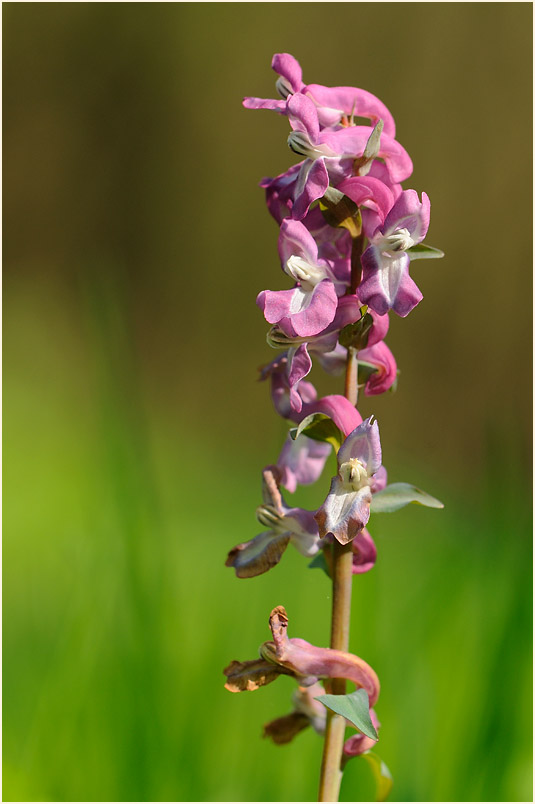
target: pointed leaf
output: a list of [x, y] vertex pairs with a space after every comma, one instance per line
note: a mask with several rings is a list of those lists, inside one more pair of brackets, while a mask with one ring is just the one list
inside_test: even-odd
[[411, 260], [422, 259], [434, 259], [444, 257], [444, 252], [439, 249], [429, 246], [424, 243], [419, 243], [406, 250], [406, 252], [409, 256]]
[[312, 439], [329, 443], [338, 451], [344, 438], [340, 430], [331, 418], [325, 414], [321, 413], [313, 413], [303, 419], [298, 427], [290, 429], [290, 436], [295, 441], [299, 435], [303, 434]]
[[378, 740], [378, 736], [370, 717], [369, 710], [369, 700], [367, 692], [363, 689], [359, 689], [352, 693], [344, 695], [335, 695], [327, 694], [315, 698], [322, 703], [328, 708], [337, 714], [341, 715], [354, 725], [357, 730], [374, 740]]
[[370, 511], [374, 513], [385, 512], [393, 512], [413, 502], [429, 507], [436, 508], [443, 508], [444, 506], [442, 502], [423, 491], [412, 485], [407, 483], [393, 483], [373, 495], [370, 507]]
[[370, 751], [361, 755], [368, 763], [373, 773], [376, 783], [376, 801], [380, 802], [385, 801], [391, 790], [393, 785], [393, 780], [390, 772], [388, 768], [378, 755]]

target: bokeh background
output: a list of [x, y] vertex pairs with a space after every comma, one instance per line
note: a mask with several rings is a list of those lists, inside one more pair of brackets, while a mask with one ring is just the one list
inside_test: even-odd
[[[294, 160], [286, 145], [287, 122], [273, 113], [244, 111], [242, 95], [273, 97], [272, 53], [288, 51], [300, 59], [307, 82], [359, 85], [377, 94], [390, 108], [416, 169], [406, 186], [429, 192], [433, 212], [428, 242], [445, 250], [445, 260], [415, 263], [413, 273], [425, 300], [405, 321], [393, 316], [388, 340], [401, 371], [397, 394], [362, 400], [361, 413], [378, 415], [389, 479], [412, 481], [445, 501], [443, 512], [412, 506], [392, 516], [376, 516], [370, 529], [380, 550], [377, 566], [354, 583], [351, 648], [375, 667], [383, 685], [377, 710], [383, 725], [377, 751], [395, 776], [394, 801], [531, 800], [531, 72], [532, 8], [527, 3], [29, 3], [3, 5], [4, 183], [4, 615], [3, 636], [4, 800], [232, 801], [315, 800], [322, 745], [311, 731], [281, 749], [260, 739], [262, 723], [289, 710], [292, 681], [286, 678], [253, 694], [232, 695], [223, 689], [222, 668], [232, 659], [255, 658], [272, 606], [285, 604], [293, 633], [318, 644], [328, 644], [330, 593], [327, 578], [290, 549], [276, 569], [254, 580], [239, 580], [222, 564], [230, 547], [255, 535], [261, 468], [276, 459], [287, 426], [272, 413], [267, 387], [257, 382], [257, 367], [271, 358], [263, 317], [253, 302], [259, 289], [280, 286], [276, 225], [265, 209], [259, 178], [281, 172]], [[369, 800], [373, 790], [366, 763], [355, 759], [346, 772], [341, 797], [347, 801]], [[295, 495], [296, 504], [318, 506], [329, 476]], [[335, 381], [314, 377], [321, 392], [340, 392]]]

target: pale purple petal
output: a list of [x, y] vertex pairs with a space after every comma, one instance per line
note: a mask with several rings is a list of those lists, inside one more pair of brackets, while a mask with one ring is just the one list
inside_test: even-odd
[[344, 463], [352, 459], [358, 459], [366, 466], [368, 477], [370, 477], [378, 471], [382, 461], [381, 448], [378, 424], [376, 420], [371, 421], [373, 417], [369, 417], [353, 430], [346, 439], [342, 445], [338, 453], [338, 468]]
[[288, 383], [290, 391], [290, 397], [292, 404], [292, 408], [297, 412], [301, 411], [302, 402], [299, 394], [297, 388], [303, 378], [308, 375], [312, 367], [312, 361], [308, 353], [307, 344], [302, 344], [297, 349], [291, 348], [288, 352]]
[[357, 535], [366, 525], [369, 519], [372, 495], [369, 486], [365, 486], [357, 491], [347, 490], [337, 474], [332, 480], [329, 493], [325, 501], [315, 515], [321, 537], [325, 537], [329, 532], [343, 545], [354, 539]]
[[332, 375], [337, 376], [341, 375], [345, 370], [347, 363], [347, 349], [339, 344], [338, 343], [334, 349], [327, 352], [319, 350], [313, 350], [323, 370]]
[[362, 574], [372, 569], [376, 562], [377, 552], [375, 545], [372, 538], [365, 527], [352, 541], [353, 560], [352, 571], [353, 574]]
[[280, 225], [283, 219], [287, 217], [291, 212], [293, 202], [295, 187], [301, 166], [301, 162], [289, 168], [286, 172], [274, 178], [267, 177], [262, 179], [258, 185], [265, 189], [266, 202], [270, 213]]
[[358, 352], [358, 359], [371, 364], [377, 367], [377, 371], [371, 374], [365, 385], [365, 395], [374, 395], [382, 393], [388, 390], [395, 382], [397, 375], [397, 365], [394, 357], [391, 351], [383, 340]]
[[311, 204], [323, 196], [329, 184], [329, 178], [324, 159], [320, 158], [315, 160], [306, 159], [301, 165], [294, 191], [294, 200], [292, 210], [292, 218], [296, 220], [301, 220], [307, 213]]
[[[331, 280], [325, 279], [318, 283], [311, 292], [298, 288], [294, 290], [289, 310], [289, 316], [296, 333], [302, 337], [312, 336], [320, 333], [331, 323], [335, 315], [337, 306], [337, 296], [335, 288]], [[266, 319], [272, 323], [277, 323], [269, 319], [266, 314]]]
[[414, 242], [418, 243], [422, 241], [427, 233], [430, 217], [430, 202], [426, 192], [422, 193], [422, 199], [421, 203], [415, 190], [410, 189], [402, 192], [387, 216], [384, 225], [384, 234], [387, 236], [399, 228], [406, 228]]
[[409, 275], [409, 267], [410, 259], [404, 251], [395, 257], [388, 257], [381, 253], [376, 246], [370, 245], [362, 255], [363, 278], [358, 290], [360, 299], [380, 315], [387, 313], [389, 309], [393, 309], [400, 317], [405, 317], [422, 299], [423, 295]]
[[387, 107], [373, 94], [365, 90], [352, 87], [327, 87], [315, 84], [310, 84], [305, 87], [304, 92], [311, 97], [318, 106], [337, 111], [340, 117], [353, 115], [370, 119], [375, 124], [381, 118], [384, 123], [384, 133], [395, 138], [395, 122]]
[[302, 434], [294, 440], [288, 435], [276, 464], [281, 476], [281, 484], [291, 493], [295, 492], [298, 485], [309, 485], [317, 481], [321, 474], [331, 450], [330, 444], [311, 439]]
[[286, 114], [286, 100], [265, 99], [254, 97], [245, 97], [243, 100], [243, 106], [248, 109], [261, 109], [274, 110], [281, 114]]
[[318, 265], [318, 250], [317, 245], [312, 235], [304, 224], [300, 221], [287, 218], [282, 221], [279, 234], [278, 247], [279, 254], [283, 267], [291, 256], [297, 256], [302, 258], [308, 263], [314, 265]]
[[321, 541], [316, 520], [315, 520], [313, 512], [300, 508], [287, 509], [284, 519], [284, 523], [288, 528], [291, 542], [301, 554], [307, 557], [311, 557], [317, 554], [321, 547]]
[[376, 472], [373, 476], [371, 483], [371, 490], [373, 494], [385, 488], [387, 484], [387, 472], [386, 468], [382, 465]]

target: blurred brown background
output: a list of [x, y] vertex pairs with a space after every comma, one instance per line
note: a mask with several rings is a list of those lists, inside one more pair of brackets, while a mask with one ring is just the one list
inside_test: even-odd
[[[131, 317], [142, 381], [162, 406], [184, 410], [200, 424], [216, 410], [238, 417], [246, 439], [276, 427], [265, 388], [255, 386], [255, 366], [272, 356], [263, 342], [266, 326], [253, 302], [258, 291], [281, 282], [276, 251], [276, 225], [266, 213], [258, 179], [283, 171], [294, 160], [285, 143], [288, 123], [277, 115], [241, 109], [241, 95], [273, 96], [272, 52], [289, 51], [300, 59], [306, 80], [329, 84], [353, 83], [377, 94], [394, 111], [400, 140], [414, 159], [415, 173], [405, 185], [428, 192], [433, 206], [429, 242], [446, 250], [444, 262], [420, 262], [413, 269], [426, 301], [405, 322], [393, 317], [389, 340], [402, 371], [394, 414], [382, 423], [386, 442], [468, 476], [481, 469], [488, 429], [506, 430], [520, 444], [530, 438], [531, 165], [531, 86], [530, 7], [526, 4], [293, 4], [65, 4], [4, 5], [4, 142], [6, 327], [8, 359], [12, 352], [9, 327], [18, 302], [31, 304], [34, 326], [60, 327], [50, 307], [59, 303], [70, 316], [67, 340], [82, 338], [78, 312], [80, 286], [98, 276], [120, 284], [118, 292]], [[390, 399], [372, 400], [377, 416], [394, 407]]]

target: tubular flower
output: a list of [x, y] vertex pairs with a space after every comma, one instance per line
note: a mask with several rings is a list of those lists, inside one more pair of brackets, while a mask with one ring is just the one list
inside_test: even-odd
[[427, 232], [430, 214], [430, 204], [428, 196], [423, 192], [421, 203], [415, 190], [405, 190], [399, 197], [385, 219], [384, 226], [377, 229], [371, 238], [370, 244], [362, 255], [363, 278], [359, 290], [359, 297], [379, 314], [386, 314], [390, 308], [404, 318], [422, 300], [422, 294], [409, 275], [410, 256], [406, 251], [423, 240]]
[[318, 257], [318, 248], [314, 239], [305, 226], [301, 222], [284, 219], [281, 225], [279, 247], [283, 269], [298, 284], [291, 290], [274, 291], [268, 290], [260, 292], [257, 298], [257, 304], [263, 310], [266, 320], [272, 324], [278, 324], [286, 333], [293, 332], [301, 337], [313, 336], [324, 330], [334, 319], [337, 308], [337, 291], [335, 285], [336, 278], [328, 262]]
[[237, 577], [243, 578], [252, 577], [265, 573], [279, 562], [290, 541], [305, 556], [312, 557], [319, 551], [321, 544], [316, 523], [312, 513], [300, 508], [290, 508], [285, 504], [279, 489], [277, 470], [269, 467], [263, 471], [263, 504], [257, 508], [256, 514], [260, 523], [269, 529], [248, 542], [237, 545], [229, 552], [225, 564], [234, 568]]
[[351, 432], [342, 445], [338, 453], [338, 473], [332, 480], [329, 493], [324, 503], [316, 513], [315, 518], [318, 523], [320, 536], [324, 537], [330, 532], [341, 544], [346, 544], [361, 532], [369, 520], [373, 478], [381, 466], [381, 447], [377, 422], [370, 417]]
[[[391, 136], [395, 136], [395, 125], [392, 115], [384, 104], [370, 92], [352, 87], [328, 87], [316, 84], [305, 85], [302, 78], [302, 70], [297, 60], [288, 53], [274, 54], [271, 67], [278, 74], [276, 88], [281, 98], [286, 99], [291, 95], [299, 92], [310, 97], [316, 106], [320, 123], [324, 128], [350, 124], [348, 118], [355, 116], [367, 118], [374, 122], [382, 118], [385, 122], [385, 132]], [[245, 97], [242, 105], [249, 109], [269, 109], [285, 114], [285, 101], [250, 97]]]
[[318, 648], [299, 638], [287, 638], [288, 618], [284, 607], [279, 606], [272, 610], [269, 621], [273, 641], [263, 643], [260, 647], [260, 659], [249, 662], [233, 662], [223, 671], [227, 678], [225, 688], [232, 692], [253, 690], [272, 682], [280, 674], [292, 675], [302, 687], [310, 687], [320, 679], [335, 678], [342, 678], [354, 683], [357, 688], [363, 688], [368, 694], [370, 708], [376, 703], [380, 689], [378, 677], [371, 667], [359, 657], [345, 652], [326, 648]]

